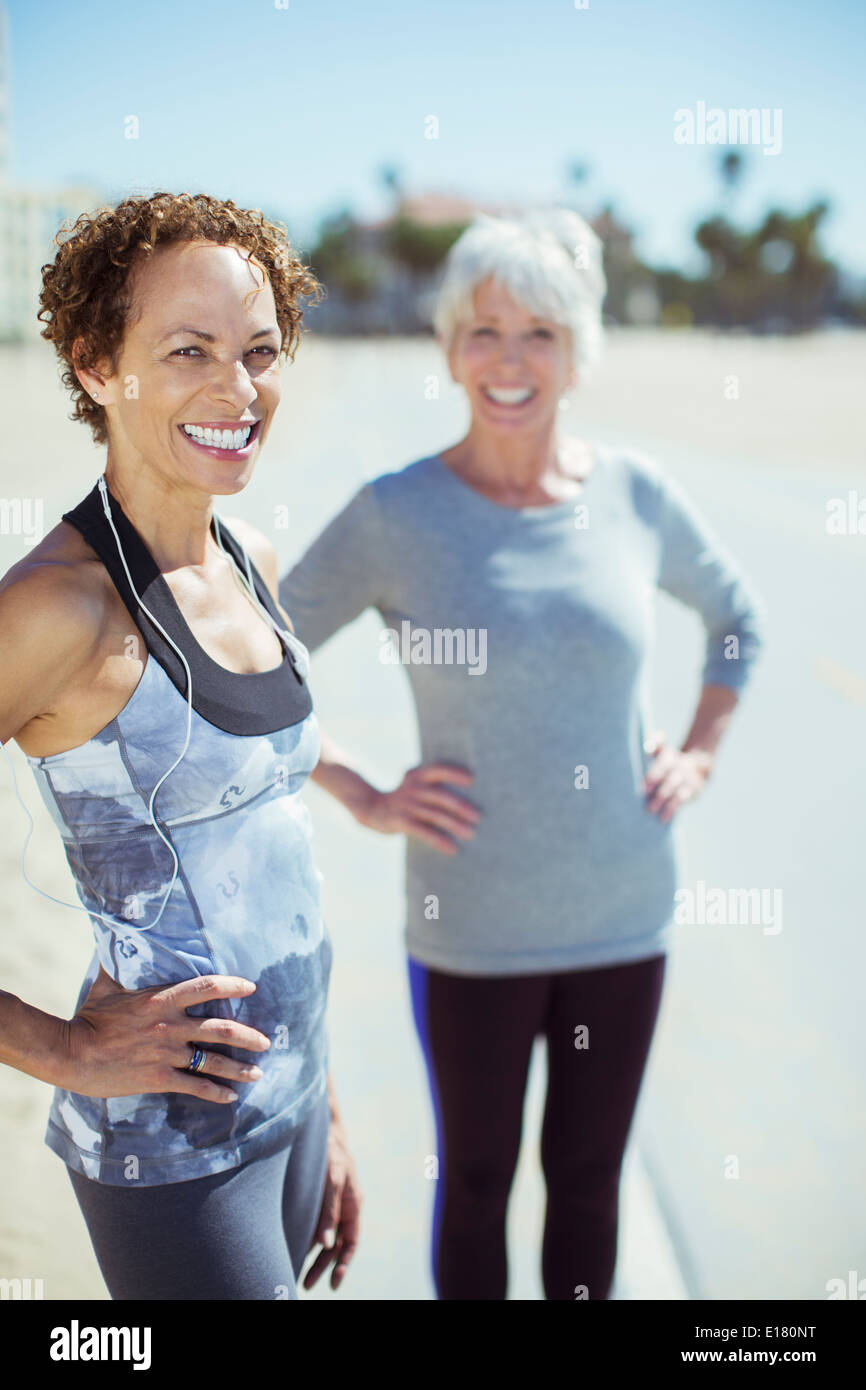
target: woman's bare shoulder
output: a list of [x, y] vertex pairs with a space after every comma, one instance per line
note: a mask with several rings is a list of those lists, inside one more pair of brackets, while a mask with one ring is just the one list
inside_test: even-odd
[[96, 658], [112, 602], [105, 568], [75, 528], [62, 521], [0, 578], [0, 642], [4, 655], [0, 680], [0, 702], [8, 716], [12, 704], [17, 715], [30, 718], [51, 705], [61, 691]]

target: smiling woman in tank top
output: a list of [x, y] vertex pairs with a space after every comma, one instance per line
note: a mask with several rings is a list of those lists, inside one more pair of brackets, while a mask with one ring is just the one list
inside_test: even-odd
[[298, 346], [303, 301], [319, 288], [274, 223], [215, 199], [161, 193], [78, 219], [44, 273], [41, 318], [61, 360], [77, 416], [107, 448], [104, 473], [91, 493], [0, 580], [0, 741], [20, 744], [62, 838], [79, 898], [94, 927], [95, 951], [71, 1018], [55, 1018], [6, 993], [0, 994], [0, 1060], [54, 1086], [46, 1141], [66, 1164], [110, 1293], [116, 1299], [293, 1299], [306, 1253], [321, 1243], [306, 1283], [332, 1265], [331, 1286], [339, 1287], [357, 1240], [359, 1194], [329, 1079], [324, 1015], [332, 950], [321, 910], [310, 823], [299, 793], [319, 756], [319, 734], [307, 683], [308, 655], [278, 601], [276, 552], [259, 531], [216, 515], [215, 502], [239, 494], [250, 480], [280, 400], [280, 364]]

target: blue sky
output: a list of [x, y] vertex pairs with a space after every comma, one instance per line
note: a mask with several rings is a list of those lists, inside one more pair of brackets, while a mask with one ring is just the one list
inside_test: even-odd
[[[591, 214], [606, 200], [637, 234], [637, 250], [656, 264], [699, 265], [690, 234], [697, 219], [719, 206], [718, 147], [674, 143], [674, 111], [706, 106], [782, 109], [782, 149], [776, 156], [743, 146], [748, 168], [734, 207], [734, 219], [754, 217], [773, 203], [792, 209], [823, 196], [834, 205], [824, 244], [847, 268], [866, 275], [863, 67], [866, 56], [866, 3], [854, 0], [592, 0], [581, 10], [570, 0], [315, 0], [268, 0], [149, 0], [139, 3], [7, 0], [11, 45], [12, 179], [21, 184], [85, 179], [112, 199], [160, 187], [213, 193], [281, 216], [304, 246], [322, 215], [347, 204], [363, 215], [384, 215], [390, 204], [377, 176], [384, 163], [397, 165], [409, 192], [440, 190], [504, 200], [557, 201], [568, 189], [564, 171], [573, 160], [590, 166], [580, 205]], [[124, 139], [124, 119], [138, 117], [139, 140]], [[425, 119], [438, 119], [439, 139], [425, 139]]]

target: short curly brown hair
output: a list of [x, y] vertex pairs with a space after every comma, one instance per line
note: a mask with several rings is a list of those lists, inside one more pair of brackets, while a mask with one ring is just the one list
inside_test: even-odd
[[41, 335], [53, 343], [64, 367], [60, 377], [73, 398], [74, 408], [70, 418], [87, 422], [98, 445], [107, 441], [105, 412], [77, 380], [73, 360], [73, 345], [79, 337], [84, 341], [78, 364], [89, 368], [106, 359], [115, 370], [132, 302], [128, 284], [133, 267], [160, 245], [181, 241], [200, 241], [236, 245], [248, 252], [267, 276], [274, 296], [283, 358], [293, 359], [299, 341], [304, 299], [316, 303], [323, 288], [293, 250], [283, 224], [268, 221], [259, 210], [240, 209], [231, 201], [224, 201], [202, 194], [157, 192], [148, 197], [132, 196], [111, 207], [80, 215], [72, 225], [64, 224], [54, 239], [59, 249], [53, 262], [43, 265], [39, 320], [45, 324]]

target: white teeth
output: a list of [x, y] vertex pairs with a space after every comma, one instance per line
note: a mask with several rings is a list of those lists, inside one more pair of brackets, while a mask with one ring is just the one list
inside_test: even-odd
[[222, 449], [234, 451], [243, 448], [248, 441], [252, 430], [252, 426], [245, 426], [233, 431], [229, 429], [222, 430], [192, 425], [183, 425], [183, 430], [191, 438], [197, 442]]
[[516, 405], [521, 404], [530, 398], [534, 393], [533, 388], [513, 388], [509, 389], [486, 387], [484, 389], [486, 394], [497, 403], [505, 405]]

